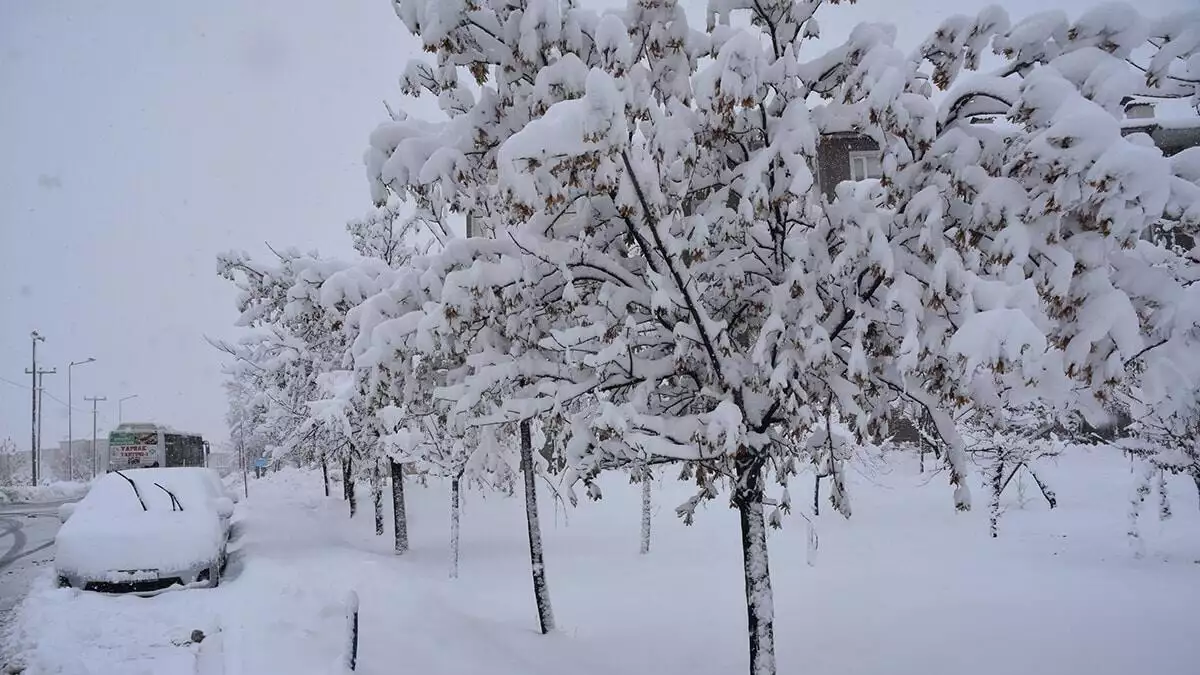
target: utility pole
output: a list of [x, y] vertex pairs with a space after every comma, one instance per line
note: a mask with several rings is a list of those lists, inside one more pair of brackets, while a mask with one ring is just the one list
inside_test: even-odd
[[38, 423], [38, 391], [37, 358], [37, 342], [44, 342], [45, 338], [36, 331], [31, 332], [32, 348], [32, 359], [31, 368], [25, 371], [32, 376], [31, 389], [31, 485], [36, 486], [38, 482], [37, 469], [37, 451], [38, 435], [37, 431]]
[[85, 401], [91, 401], [93, 404], [93, 421], [92, 450], [93, 478], [98, 474], [98, 457], [96, 449], [97, 435], [97, 417], [98, 411], [97, 406], [98, 402], [107, 400], [106, 397], [85, 397]]
[[37, 425], [37, 455], [36, 462], [40, 479], [42, 476], [41, 464], [42, 458], [42, 423], [44, 416], [43, 398], [44, 390], [43, 378], [47, 374], [56, 374], [56, 368], [51, 369], [39, 369], [37, 372], [38, 394], [38, 399], [37, 406], [38, 410]]

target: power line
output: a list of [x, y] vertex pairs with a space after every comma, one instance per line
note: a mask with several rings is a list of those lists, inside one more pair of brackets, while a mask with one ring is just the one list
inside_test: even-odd
[[[27, 391], [31, 389], [29, 385], [24, 384], [13, 381], [6, 378], [0, 377], [0, 381], [23, 389]], [[64, 407], [69, 407], [67, 403], [56, 397], [44, 389], [43, 390], [43, 395], [48, 398]], [[83, 408], [74, 408], [74, 410], [87, 412], [87, 410]]]
[[16, 386], [25, 390], [29, 390], [30, 388], [28, 385], [10, 380], [6, 378], [0, 377], [0, 381], [4, 382], [11, 385]]

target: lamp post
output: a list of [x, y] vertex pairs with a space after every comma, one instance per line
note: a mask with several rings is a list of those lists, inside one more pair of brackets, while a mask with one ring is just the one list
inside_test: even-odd
[[120, 398], [118, 401], [118, 425], [123, 421], [123, 410], [122, 406], [124, 401], [139, 397], [137, 393]]
[[95, 362], [95, 358], [89, 357], [83, 360], [70, 362], [68, 366], [68, 468], [69, 480], [74, 480], [75, 476], [73, 466], [74, 444], [73, 446], [73, 420], [72, 373], [71, 369], [77, 365], [82, 365]]

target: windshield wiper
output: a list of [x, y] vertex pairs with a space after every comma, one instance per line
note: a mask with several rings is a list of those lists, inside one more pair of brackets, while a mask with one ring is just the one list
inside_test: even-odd
[[153, 484], [158, 487], [168, 494], [171, 500], [172, 504], [172, 511], [176, 511], [176, 506], [178, 506], [178, 510], [182, 512], [184, 510], [180, 502], [174, 493], [169, 490], [160, 484], [156, 482]]
[[144, 511], [149, 511], [144, 501], [142, 500], [139, 489], [134, 481], [119, 471], [113, 472], [129, 482], [138, 500]]

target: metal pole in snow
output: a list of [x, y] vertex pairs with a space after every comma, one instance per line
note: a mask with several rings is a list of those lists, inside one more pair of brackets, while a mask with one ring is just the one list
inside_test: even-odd
[[345, 665], [348, 672], [356, 671], [359, 627], [359, 601], [356, 591], [350, 590], [346, 598], [348, 632], [345, 659]]
[[72, 379], [72, 368], [76, 362], [70, 362], [68, 366], [68, 445], [68, 481], [74, 481], [73, 450], [73, 402]]

